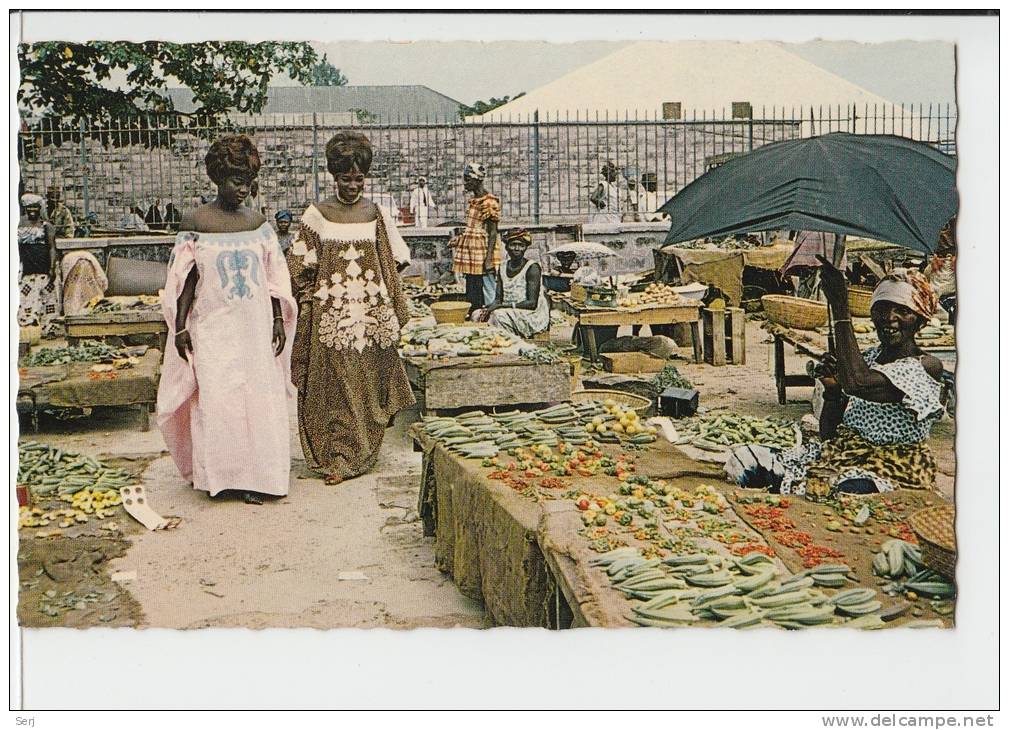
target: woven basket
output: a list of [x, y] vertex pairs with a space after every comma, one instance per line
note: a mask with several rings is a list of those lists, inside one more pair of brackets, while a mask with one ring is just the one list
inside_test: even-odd
[[430, 308], [437, 324], [461, 324], [465, 322], [471, 305], [467, 302], [444, 301], [430, 303]]
[[577, 303], [585, 303], [587, 296], [587, 290], [583, 285], [574, 283], [572, 281], [570, 289], [570, 295], [571, 300]]
[[814, 330], [827, 324], [828, 314], [827, 304], [806, 299], [782, 295], [766, 295], [761, 298], [761, 302], [768, 317], [772, 322], [790, 328], [804, 330]]
[[871, 312], [871, 301], [873, 290], [867, 287], [851, 286], [848, 290], [848, 303], [850, 314], [857, 317], [869, 317]]
[[615, 401], [621, 405], [630, 407], [641, 416], [646, 416], [652, 405], [649, 399], [633, 394], [620, 391], [601, 389], [581, 390], [572, 393], [571, 399], [575, 402], [596, 401], [603, 402], [608, 399]]
[[923, 563], [928, 567], [951, 579], [955, 577], [956, 556], [955, 519], [954, 508], [948, 504], [921, 510], [910, 517], [907, 521], [920, 542]]

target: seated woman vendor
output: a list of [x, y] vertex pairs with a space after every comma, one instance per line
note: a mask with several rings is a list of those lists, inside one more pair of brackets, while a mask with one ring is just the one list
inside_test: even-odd
[[511, 230], [503, 236], [507, 260], [501, 263], [497, 275], [496, 292], [494, 302], [475, 317], [524, 338], [545, 331], [549, 328], [549, 306], [543, 290], [540, 265], [526, 258], [525, 254], [532, 241], [531, 236], [526, 230]]
[[820, 439], [777, 455], [774, 471], [780, 476], [780, 491], [820, 499], [836, 491], [858, 494], [871, 494], [902, 489], [933, 489], [938, 466], [925, 441], [944, 410], [940, 402], [942, 366], [938, 359], [922, 352], [915, 342], [915, 333], [935, 314], [938, 298], [919, 272], [898, 270], [881, 281], [871, 297], [871, 316], [881, 344], [860, 353], [847, 304], [847, 286], [843, 273], [821, 258], [821, 282], [834, 319], [835, 354], [825, 365], [834, 372], [822, 379], [825, 400], [819, 423]]

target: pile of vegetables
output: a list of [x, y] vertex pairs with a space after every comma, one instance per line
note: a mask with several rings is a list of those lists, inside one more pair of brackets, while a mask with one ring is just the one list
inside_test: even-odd
[[649, 283], [643, 292], [629, 294], [618, 302], [618, 306], [628, 308], [653, 304], [661, 304], [670, 305], [683, 304], [686, 300], [674, 290], [672, 286], [659, 282]]
[[19, 486], [26, 486], [36, 498], [56, 498], [70, 505], [70, 509], [47, 510], [37, 506], [31, 508], [23, 507], [19, 512], [19, 527], [43, 527], [58, 521], [61, 528], [70, 527], [76, 522], [87, 522], [91, 514], [101, 519], [108, 516], [108, 511], [121, 503], [118, 490], [133, 483], [132, 477], [124, 470], [107, 466], [93, 457], [30, 441], [19, 443], [19, 462], [17, 482]]
[[887, 578], [896, 582], [884, 588], [885, 592], [921, 595], [936, 599], [949, 599], [955, 597], [956, 587], [940, 574], [926, 567], [922, 561], [920, 549], [915, 545], [904, 540], [892, 539], [883, 544], [873, 560], [873, 572], [880, 577]]
[[412, 297], [407, 299], [408, 318], [413, 319], [422, 319], [431, 316], [432, 312], [429, 306]]
[[651, 382], [659, 394], [671, 387], [686, 389], [692, 389], [693, 385], [687, 378], [681, 375], [675, 365], [670, 364], [663, 367], [661, 371], [655, 375]]
[[454, 417], [425, 417], [423, 430], [457, 452], [469, 458], [488, 458], [500, 452], [536, 446], [556, 446], [561, 443], [575, 447], [600, 443], [625, 444], [636, 448], [656, 441], [655, 428], [644, 424], [633, 410], [625, 409], [610, 399], [603, 403], [592, 401], [577, 403], [565, 403], [532, 412], [514, 411], [496, 414], [487, 414], [482, 411], [473, 411]]
[[728, 447], [747, 444], [759, 444], [775, 448], [785, 449], [794, 447], [797, 441], [796, 430], [791, 421], [781, 419], [759, 418], [742, 415], [725, 414], [717, 416], [685, 419], [677, 423], [677, 429], [682, 435], [677, 444], [689, 444], [709, 451], [721, 451]]
[[540, 364], [556, 364], [564, 361], [564, 358], [553, 350], [536, 346], [529, 346], [521, 349], [519, 355], [524, 359]]
[[117, 359], [127, 358], [133, 353], [132, 349], [113, 346], [100, 341], [94, 341], [88, 340], [76, 346], [47, 348], [36, 349], [26, 357], [23, 364], [27, 366], [47, 366], [77, 362], [112, 362]]
[[516, 339], [503, 331], [493, 327], [473, 327], [449, 325], [417, 325], [404, 329], [400, 341], [401, 354], [408, 357], [426, 356], [432, 358], [471, 356], [498, 354], [504, 351], [515, 349]]
[[628, 618], [641, 626], [677, 627], [703, 620], [714, 621], [723, 626], [740, 629], [761, 626], [801, 629], [818, 625], [838, 625], [853, 628], [879, 628], [884, 623], [877, 613], [881, 607], [873, 588], [852, 588], [827, 596], [819, 587], [841, 587], [848, 579], [850, 568], [843, 564], [823, 566], [783, 578], [777, 564], [763, 552], [753, 551], [734, 559], [703, 553], [673, 555], [663, 559], [647, 559], [635, 548], [623, 547], [598, 556], [589, 563], [605, 570], [612, 585], [630, 599], [639, 601]]

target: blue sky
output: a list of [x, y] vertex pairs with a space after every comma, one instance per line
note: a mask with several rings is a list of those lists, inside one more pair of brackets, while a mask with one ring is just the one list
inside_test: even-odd
[[[474, 42], [416, 42], [406, 43], [345, 41], [313, 44], [321, 51], [327, 53], [330, 61], [348, 76], [352, 84], [423, 84], [465, 103], [532, 90], [626, 45], [621, 42], [599, 42], [555, 43], [528, 41]], [[949, 43], [904, 41], [876, 44], [815, 41], [786, 47], [807, 60], [895, 103], [951, 103], [955, 100], [953, 48]]]

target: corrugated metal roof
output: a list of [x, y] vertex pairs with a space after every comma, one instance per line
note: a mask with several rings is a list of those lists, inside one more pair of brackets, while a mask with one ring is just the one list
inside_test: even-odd
[[[396, 86], [291, 87], [270, 87], [268, 91], [268, 102], [260, 114], [343, 113], [356, 109], [364, 110], [386, 122], [407, 121], [408, 116], [411, 121], [457, 121], [461, 103], [422, 85]], [[195, 109], [192, 92], [186, 88], [175, 88], [166, 90], [177, 110], [188, 113]]]

